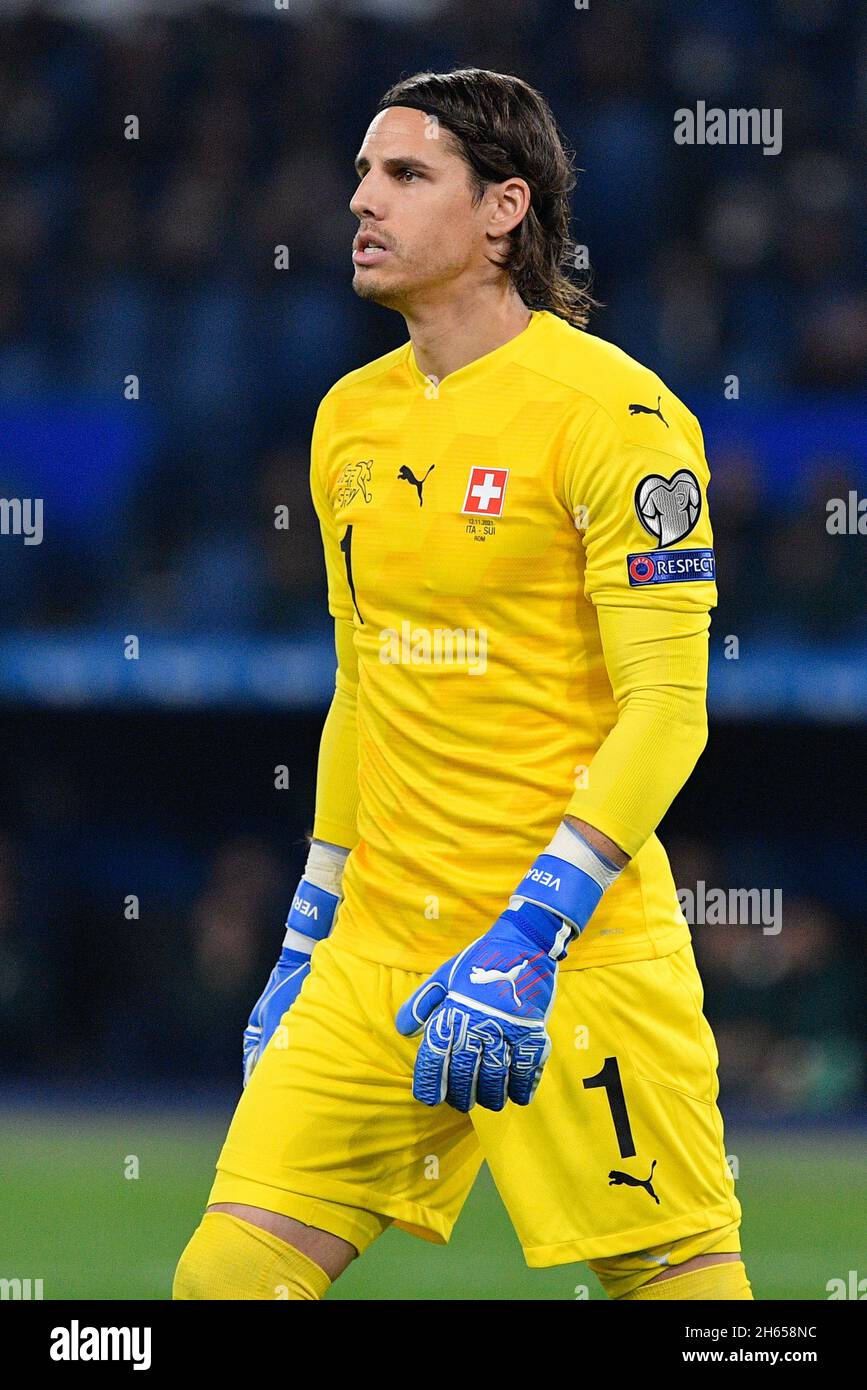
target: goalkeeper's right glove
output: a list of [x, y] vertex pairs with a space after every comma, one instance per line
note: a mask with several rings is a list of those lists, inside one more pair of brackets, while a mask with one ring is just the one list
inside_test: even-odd
[[507, 908], [488, 931], [444, 963], [415, 990], [399, 1009], [395, 1023], [400, 1033], [411, 1038], [424, 1030], [414, 1066], [413, 1096], [430, 1107], [444, 1102], [466, 1113], [477, 1103], [493, 1112], [503, 1110], [508, 1100], [525, 1107], [533, 1099], [551, 1048], [546, 1025], [554, 1000], [558, 963], [565, 958], [568, 944], [580, 935], [604, 893], [621, 871], [565, 821], [520, 883]]
[[341, 879], [348, 850], [315, 840], [311, 844], [304, 875], [297, 888], [287, 920], [283, 947], [262, 994], [254, 1006], [243, 1038], [243, 1085], [247, 1084], [254, 1067], [284, 1015], [294, 1002], [310, 970], [311, 955], [315, 944], [329, 935], [341, 897]]

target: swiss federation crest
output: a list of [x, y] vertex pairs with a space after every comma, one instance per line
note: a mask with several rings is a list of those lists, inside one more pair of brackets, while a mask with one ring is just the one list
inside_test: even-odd
[[360, 495], [365, 503], [370, 503], [372, 496], [371, 489], [373, 459], [355, 460], [345, 465], [340, 476], [335, 497], [338, 510], [348, 507], [355, 498]]
[[635, 493], [635, 506], [638, 517], [645, 530], [655, 537], [660, 548], [671, 545], [685, 538], [696, 526], [701, 510], [701, 490], [697, 479], [690, 470], [681, 469], [668, 480], [659, 475], [648, 475], [639, 483]]

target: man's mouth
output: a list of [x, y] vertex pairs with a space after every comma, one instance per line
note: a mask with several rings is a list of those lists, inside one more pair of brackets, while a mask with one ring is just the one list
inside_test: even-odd
[[391, 252], [375, 235], [368, 233], [361, 233], [355, 240], [352, 256], [353, 262], [356, 266], [374, 266], [382, 263]]

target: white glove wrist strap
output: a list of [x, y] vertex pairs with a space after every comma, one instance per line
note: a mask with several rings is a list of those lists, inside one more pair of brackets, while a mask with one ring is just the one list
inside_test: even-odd
[[597, 883], [604, 893], [617, 878], [621, 870], [589, 845], [580, 832], [573, 828], [566, 822], [561, 822], [548, 846], [542, 853], [554, 856], [572, 864], [583, 871]]

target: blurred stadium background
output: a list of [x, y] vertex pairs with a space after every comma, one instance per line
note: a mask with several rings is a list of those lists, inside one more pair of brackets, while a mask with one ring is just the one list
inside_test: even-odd
[[[721, 599], [712, 627], [711, 744], [662, 829], [680, 886], [781, 892], [782, 930], [697, 922], [693, 933], [718, 1043], [728, 1147], [739, 1174], [746, 1257], [758, 1297], [825, 1299], [827, 1281], [864, 1266], [864, 770], [867, 765], [866, 537], [828, 532], [828, 501], [867, 495], [867, 11], [846, 0], [593, 1], [585, 11], [564, 0], [382, 0], [218, 6], [90, 0], [34, 7], [2, 2], [0, 20], [0, 497], [45, 499], [43, 543], [0, 535], [0, 1174], [0, 1277], [43, 1277], [46, 1297], [161, 1298], [209, 1188], [214, 1158], [239, 1089], [240, 1030], [274, 958], [311, 823], [315, 750], [334, 672], [318, 537], [307, 495], [307, 444], [317, 401], [339, 375], [405, 340], [402, 320], [351, 295], [352, 161], [379, 93], [402, 73], [474, 64], [517, 73], [542, 88], [577, 153], [576, 240], [588, 246], [601, 310], [592, 327], [656, 369], [702, 420], [711, 468]], [[490, 1182], [484, 1175], [448, 1251], [391, 1232], [333, 1291], [339, 1298], [569, 1298], [601, 1290], [583, 1266], [528, 1273]], [[676, 146], [672, 113], [696, 104], [782, 109], [783, 148]], [[276, 246], [289, 247], [289, 269], [275, 270]], [[124, 659], [128, 636], [139, 638], [139, 659]], [[123, 137], [128, 116], [139, 117], [138, 139]]]

